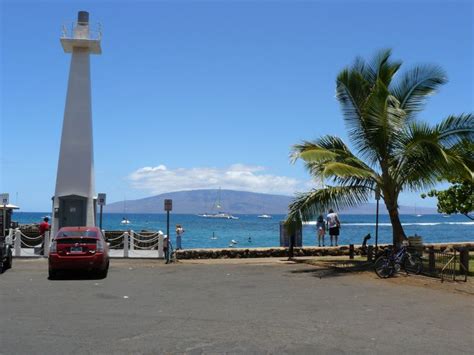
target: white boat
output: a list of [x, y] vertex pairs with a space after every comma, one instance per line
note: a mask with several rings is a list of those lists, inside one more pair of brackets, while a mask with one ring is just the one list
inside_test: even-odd
[[263, 219], [272, 219], [272, 216], [271, 215], [263, 214], [261, 215], [259, 215], [258, 218]]
[[130, 224], [130, 221], [124, 217], [121, 222], [122, 225], [126, 225]]
[[225, 219], [234, 219], [236, 220], [240, 218], [238, 217], [232, 216], [231, 214], [223, 212], [219, 212], [217, 213], [209, 213], [199, 214], [198, 216], [205, 218]]
[[236, 220], [240, 218], [234, 216], [229, 213], [220, 211], [222, 207], [220, 203], [220, 194], [221, 190], [219, 187], [218, 195], [217, 199], [213, 206], [213, 210], [216, 210], [216, 212], [199, 214], [197, 215], [204, 218], [223, 219], [229, 219]]

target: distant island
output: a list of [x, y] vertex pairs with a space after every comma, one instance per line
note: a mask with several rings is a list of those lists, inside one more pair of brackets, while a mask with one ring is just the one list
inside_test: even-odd
[[[217, 199], [218, 193], [218, 189], [202, 189], [197, 190], [171, 192], [140, 199], [115, 202], [105, 206], [104, 212], [113, 213], [164, 213], [163, 208], [164, 199], [173, 199], [173, 213], [184, 214], [198, 214], [211, 211]], [[230, 190], [221, 190], [220, 195], [222, 210], [233, 214], [286, 214], [288, 206], [294, 197], [289, 196], [258, 193]], [[375, 203], [368, 203], [355, 208], [339, 211], [342, 214], [375, 214]], [[415, 207], [404, 206], [400, 206], [400, 214], [437, 214], [436, 208], [421, 207], [417, 207], [415, 212]], [[387, 214], [384, 204], [380, 202], [380, 214]]]

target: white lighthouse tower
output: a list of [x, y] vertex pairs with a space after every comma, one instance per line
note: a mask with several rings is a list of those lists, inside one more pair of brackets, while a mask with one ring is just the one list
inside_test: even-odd
[[63, 32], [60, 40], [65, 53], [72, 53], [69, 75], [67, 94], [64, 115], [55, 191], [53, 199], [53, 211], [52, 230], [53, 236], [62, 226], [94, 226], [96, 218], [95, 187], [93, 153], [93, 145], [91, 101], [90, 54], [101, 54], [101, 35], [100, 28], [96, 31], [91, 29], [89, 23], [89, 12], [79, 11], [77, 23], [73, 23], [71, 28], [63, 27]]

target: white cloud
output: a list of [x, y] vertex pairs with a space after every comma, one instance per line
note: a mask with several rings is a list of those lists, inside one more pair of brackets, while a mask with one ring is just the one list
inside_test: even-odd
[[[256, 192], [292, 195], [295, 191], [304, 191], [308, 189], [309, 182], [300, 180], [293, 178], [268, 174], [265, 173], [265, 168], [261, 166], [250, 166], [242, 164], [235, 164], [225, 168], [212, 168], [206, 167], [169, 169], [163, 165], [159, 165], [155, 167], [144, 167], [137, 170], [130, 174], [128, 178], [133, 188], [149, 191], [150, 193], [157, 194], [174, 191], [200, 189], [220, 188]], [[312, 182], [311, 187], [316, 186]]]

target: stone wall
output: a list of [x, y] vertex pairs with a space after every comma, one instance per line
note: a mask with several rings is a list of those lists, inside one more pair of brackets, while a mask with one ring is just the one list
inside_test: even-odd
[[[176, 254], [178, 259], [202, 259], [235, 258], [253, 258], [276, 257], [288, 257], [288, 248], [275, 247], [277, 248], [251, 248], [205, 249], [191, 249], [179, 250]], [[319, 256], [349, 256], [349, 245], [345, 245], [337, 247], [310, 247], [294, 248], [294, 256], [300, 257]], [[468, 247], [470, 251], [474, 251], [474, 243], [451, 243], [449, 244], [443, 243], [423, 244], [426, 251], [431, 245], [437, 250], [444, 250], [454, 248]], [[354, 245], [354, 255], [364, 255], [361, 245]], [[378, 245], [382, 250], [388, 247], [388, 244]]]

